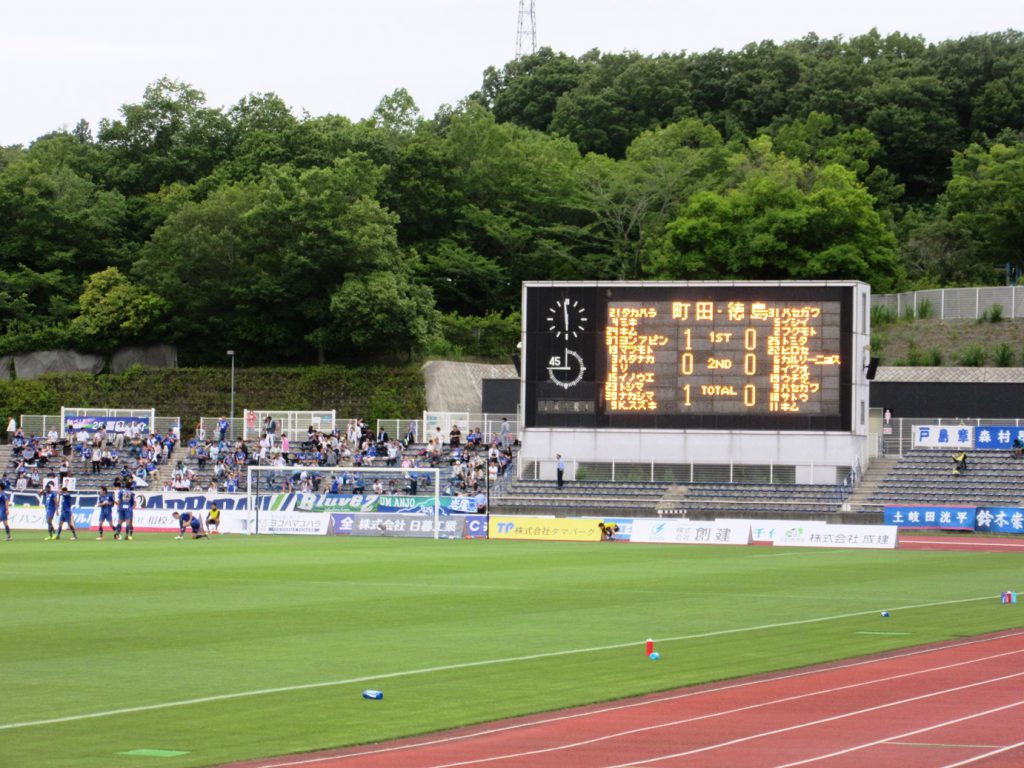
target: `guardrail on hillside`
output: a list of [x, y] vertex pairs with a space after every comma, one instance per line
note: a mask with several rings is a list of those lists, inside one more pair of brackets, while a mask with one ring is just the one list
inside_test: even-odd
[[1002, 317], [1008, 319], [1024, 317], [1024, 286], [998, 286], [988, 287], [932, 289], [894, 294], [872, 294], [872, 306], [886, 306], [900, 317], [912, 311], [915, 317], [919, 316], [924, 302], [928, 303], [930, 316], [939, 319], [979, 319], [985, 316], [995, 304], [1002, 307]]

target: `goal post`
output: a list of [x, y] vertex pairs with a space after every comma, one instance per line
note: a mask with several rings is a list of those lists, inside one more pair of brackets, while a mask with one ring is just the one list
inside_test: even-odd
[[[375, 526], [385, 526], [380, 532], [387, 534], [391, 514], [404, 517], [403, 526], [410, 517], [415, 524], [409, 526], [423, 536], [430, 534], [432, 538], [448, 537], [442, 518], [441, 469], [425, 467], [324, 467], [316, 465], [297, 464], [288, 466], [248, 466], [247, 471], [246, 495], [247, 529], [252, 534], [269, 533], [325, 534], [337, 515], [344, 515], [348, 522], [375, 515]], [[395, 517], [393, 528], [397, 528], [399, 517]], [[459, 506], [454, 498], [450, 506]]]

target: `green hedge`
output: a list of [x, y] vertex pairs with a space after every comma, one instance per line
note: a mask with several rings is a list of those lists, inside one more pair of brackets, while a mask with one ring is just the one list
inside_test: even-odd
[[[184, 431], [189, 432], [200, 416], [227, 414], [231, 400], [230, 369], [216, 368], [150, 369], [135, 367], [120, 375], [48, 374], [37, 380], [0, 381], [0, 412], [5, 420], [8, 415], [59, 413], [60, 407], [133, 408], [154, 407], [159, 416], [181, 416]], [[340, 418], [359, 416], [368, 419], [409, 417], [425, 409], [425, 387], [420, 367], [354, 367], [325, 365], [306, 367], [235, 368], [235, 396], [236, 416], [245, 408], [285, 410], [335, 410]]]

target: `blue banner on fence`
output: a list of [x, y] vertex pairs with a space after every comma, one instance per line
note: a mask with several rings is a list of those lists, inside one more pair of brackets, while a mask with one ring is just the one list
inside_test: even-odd
[[110, 434], [119, 433], [128, 433], [132, 427], [137, 427], [143, 433], [148, 433], [151, 427], [149, 416], [136, 417], [128, 416], [97, 416], [81, 415], [72, 412], [65, 414], [64, 427], [66, 432], [77, 432], [84, 429], [91, 434], [103, 428]]
[[924, 528], [958, 530], [971, 530], [975, 528], [977, 507], [919, 505], [921, 506], [885, 506], [884, 511], [884, 523], [888, 525], [896, 525], [902, 528]]
[[488, 534], [488, 520], [487, 516], [477, 515], [467, 516], [465, 520], [465, 534], [467, 538], [487, 538]]
[[982, 507], [977, 509], [976, 528], [979, 532], [1000, 533], [1010, 533], [1019, 534], [1024, 533], [1024, 508], [1014, 507]]
[[980, 450], [1009, 450], [1013, 449], [1014, 440], [1019, 440], [1024, 446], [1024, 427], [1008, 425], [999, 425], [995, 426], [979, 426], [975, 428], [974, 448]]

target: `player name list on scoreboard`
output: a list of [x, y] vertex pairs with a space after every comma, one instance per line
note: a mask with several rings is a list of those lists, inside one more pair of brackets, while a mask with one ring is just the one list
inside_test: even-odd
[[671, 300], [646, 302], [624, 301], [608, 303], [604, 331], [604, 344], [607, 360], [604, 383], [605, 409], [610, 412], [646, 412], [712, 414], [837, 414], [840, 409], [840, 301], [732, 301]]

